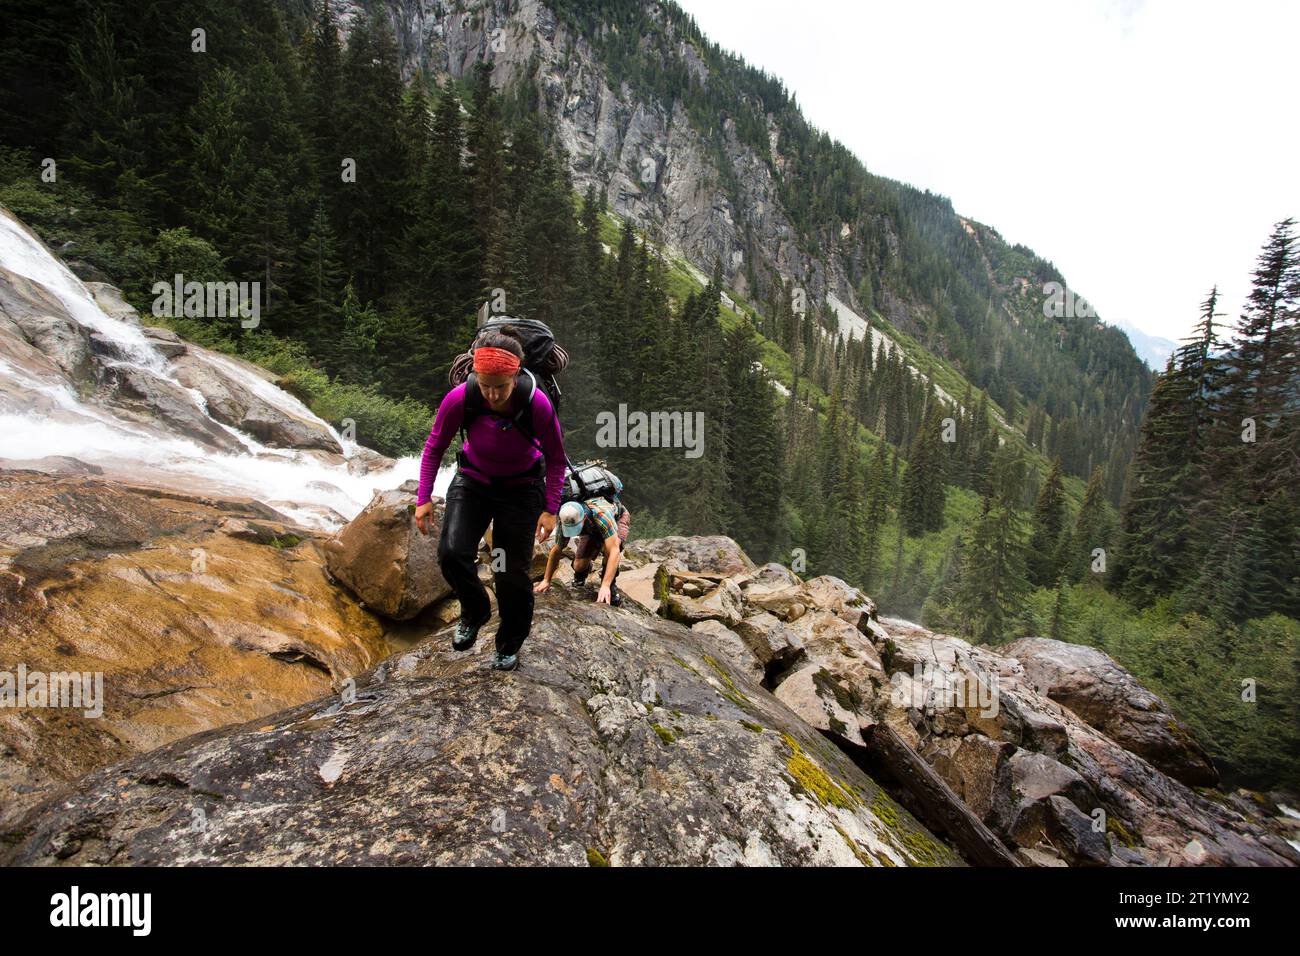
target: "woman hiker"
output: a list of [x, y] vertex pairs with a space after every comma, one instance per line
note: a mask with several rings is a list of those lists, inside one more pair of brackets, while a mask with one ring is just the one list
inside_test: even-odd
[[[545, 392], [521, 375], [524, 353], [520, 339], [508, 327], [498, 332], [484, 332], [472, 354], [474, 375], [444, 396], [423, 452], [415, 517], [420, 533], [427, 534], [432, 511], [431, 492], [442, 455], [462, 425], [464, 436], [457, 472], [447, 491], [438, 553], [441, 572], [461, 603], [461, 618], [452, 645], [458, 651], [470, 650], [491, 614], [489, 599], [476, 570], [479, 543], [491, 522], [496, 594], [500, 618], [493, 669], [514, 670], [520, 648], [530, 631], [535, 599], [530, 574], [534, 540], [544, 541], [555, 529], [567, 461], [557, 417]], [[498, 570], [498, 548], [504, 555], [504, 570]], [[531, 393], [531, 409], [522, 404]]]

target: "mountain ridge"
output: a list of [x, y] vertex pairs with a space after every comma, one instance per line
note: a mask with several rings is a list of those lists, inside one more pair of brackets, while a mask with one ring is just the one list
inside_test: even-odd
[[[869, 324], [873, 310], [959, 369], [1024, 427], [1032, 405], [1041, 405], [1051, 422], [1067, 426], [1087, 448], [1066, 470], [1085, 480], [1095, 464], [1105, 465], [1115, 501], [1152, 377], [1125, 337], [1087, 315], [1052, 318], [1044, 314], [1044, 283], [1065, 281], [1053, 264], [1003, 240], [996, 230], [955, 213], [948, 198], [873, 174], [841, 144], [808, 124], [781, 83], [713, 45], [674, 3], [618, 1], [589, 5], [540, 1], [461, 3], [332, 2], [341, 25], [355, 24], [364, 13], [384, 12], [402, 52], [403, 74], [466, 80], [479, 62], [492, 64], [492, 85], [543, 119], [553, 143], [564, 149], [577, 191], [593, 185], [617, 215], [685, 256], [704, 274], [717, 259], [726, 284], [766, 315], [787, 308], [792, 289], [803, 289], [812, 315], [833, 295]], [[301, 1], [289, 5], [300, 13], [311, 7]]]

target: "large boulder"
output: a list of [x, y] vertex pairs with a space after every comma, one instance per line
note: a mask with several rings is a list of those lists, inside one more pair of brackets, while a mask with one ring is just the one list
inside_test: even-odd
[[[909, 622], [886, 618], [871, 622], [869, 637], [889, 678], [889, 691], [870, 698], [871, 717], [895, 729], [1008, 845], [1022, 849], [1021, 861], [1053, 865], [1061, 858], [1074, 865], [1296, 865], [1300, 856], [1265, 815], [1184, 785], [1036, 689], [1019, 657], [927, 630]], [[834, 674], [834, 643], [808, 647], [809, 658], [824, 661]]]
[[733, 580], [746, 594], [752, 590], [755, 594], [797, 585], [801, 583], [801, 578], [790, 569], [778, 563], [770, 562], [752, 571], [736, 576]]
[[468, 654], [449, 650], [449, 628], [356, 678], [355, 688], [268, 717], [188, 738], [88, 777], [0, 833], [0, 861], [8, 864], [499, 865], [943, 865], [961, 862], [849, 759], [749, 678], [716, 656], [701, 635], [633, 607], [615, 609], [578, 601], [558, 591], [541, 596], [519, 671], [505, 674], [489, 670], [490, 636]]
[[139, 327], [141, 323], [138, 311], [125, 299], [121, 290], [105, 282], [87, 280], [84, 284], [102, 311], [111, 318]]
[[327, 578], [319, 539], [258, 502], [131, 487], [92, 477], [0, 471], [0, 641], [9, 671], [21, 661], [29, 673], [102, 674], [102, 695], [93, 708], [0, 708], [0, 818], [11, 816], [59, 787], [103, 766], [197, 732], [265, 715], [329, 693], [332, 687], [378, 662], [388, 653], [381, 624]]
[[[624, 595], [652, 613], [657, 613], [662, 603], [662, 597], [666, 595], [666, 572], [660, 562], [651, 561], [636, 567], [620, 570], [617, 579], [617, 584]], [[570, 562], [563, 562], [561, 568]]]
[[349, 473], [359, 475], [365, 475], [373, 472], [386, 470], [391, 468], [396, 464], [395, 460], [363, 446], [356, 446], [346, 463]]
[[1015, 843], [1025, 847], [1033, 847], [1046, 840], [1049, 821], [1053, 812], [1049, 802], [1053, 798], [1060, 797], [1089, 808], [1097, 806], [1096, 794], [1079, 773], [1047, 755], [1017, 748], [1009, 757], [1006, 795], [1010, 798], [994, 807], [994, 815], [1003, 829], [1010, 833]]
[[973, 733], [960, 737], [932, 737], [922, 754], [934, 767], [966, 805], [982, 820], [987, 823], [992, 821], [997, 804], [1011, 792], [1004, 775], [1007, 771], [1009, 757], [1018, 750], [1007, 742], [993, 740], [978, 733]]
[[117, 363], [108, 370], [109, 379], [116, 389], [115, 402], [122, 411], [135, 414], [143, 419], [161, 422], [173, 430], [216, 450], [224, 452], [240, 452], [244, 447], [241, 442], [206, 415], [184, 388], [142, 366]]
[[782, 672], [789, 669], [805, 656], [805, 650], [798, 634], [778, 618], [768, 612], [759, 612], [745, 617], [734, 626], [734, 630], [741, 638], [750, 652], [758, 659], [765, 672]]
[[821, 661], [856, 684], [861, 685], [866, 697], [867, 684], [883, 685], [885, 676], [884, 666], [874, 645], [863, 633], [839, 615], [820, 610], [807, 613], [788, 626], [809, 658]]
[[[851, 745], [862, 745], [862, 732], [877, 722], [873, 706], [876, 697], [887, 680], [877, 653], [870, 641], [853, 626], [829, 611], [815, 610], [802, 615], [791, 624], [783, 626], [798, 647], [797, 653], [787, 654], [784, 660], [793, 662], [794, 674], [782, 674], [769, 664], [768, 672], [776, 687], [776, 694], [817, 727], [829, 721], [829, 730]], [[812, 710], [795, 706], [793, 694]], [[813, 714], [823, 710], [827, 716], [817, 721]]]
[[1103, 651], [1092, 647], [1043, 638], [1024, 638], [1005, 646], [1002, 653], [1019, 661], [1030, 684], [1040, 693], [1061, 704], [1114, 741], [1176, 779], [1191, 786], [1215, 786], [1220, 778], [1210, 758], [1184, 723], [1176, 718], [1162, 699], [1147, 689]]
[[[44, 361], [56, 367], [74, 383], [87, 383], [93, 378], [94, 366], [88, 334], [85, 329], [70, 316], [61, 301], [46, 287], [0, 266], [0, 312], [11, 335], [16, 333], [40, 354]], [[1, 353], [12, 353], [12, 346]]]
[[685, 570], [722, 577], [742, 574], [754, 570], [755, 565], [734, 540], [724, 536], [687, 537], [671, 536], [657, 539], [635, 540], [628, 543], [625, 554], [630, 566], [637, 566], [654, 561], [661, 563], [676, 559]]
[[751, 586], [744, 591], [746, 602], [754, 608], [769, 612], [786, 621], [794, 621], [811, 609], [830, 613], [835, 615], [865, 634], [876, 617], [876, 604], [862, 592], [836, 577], [825, 575], [802, 582], [779, 587], [765, 587]]
[[186, 353], [188, 346], [180, 336], [172, 330], [161, 327], [143, 327], [140, 332], [151, 342], [153, 346], [164, 358], [173, 359]]
[[869, 632], [869, 622], [877, 618], [876, 604], [859, 589], [834, 576], [823, 575], [804, 582], [802, 588], [808, 606], [833, 613], [865, 634]]
[[660, 611], [665, 617], [689, 625], [708, 620], [720, 621], [728, 627], [738, 624], [743, 616], [741, 592], [732, 581], [724, 579], [710, 591], [698, 597], [689, 597], [684, 594], [670, 591], [664, 598]]
[[442, 516], [441, 499], [435, 499], [431, 530], [427, 535], [420, 532], [414, 519], [416, 483], [410, 480], [397, 489], [377, 492], [363, 511], [325, 544], [328, 571], [370, 609], [391, 619], [400, 621], [414, 618], [431, 605], [452, 593], [438, 566], [437, 552]]
[[807, 663], [783, 675], [774, 691], [774, 695], [811, 726], [848, 744], [862, 747], [863, 741], [860, 724], [860, 702], [855, 699], [850, 690], [818, 663]]
[[280, 447], [324, 450], [342, 454], [342, 448], [327, 427], [313, 417], [291, 411], [286, 401], [272, 401], [256, 384], [256, 379], [266, 377], [264, 370], [235, 358], [218, 354], [194, 345], [188, 345], [183, 353], [172, 358], [171, 370], [181, 384], [202, 394], [212, 417], [223, 424], [246, 432], [265, 444]]

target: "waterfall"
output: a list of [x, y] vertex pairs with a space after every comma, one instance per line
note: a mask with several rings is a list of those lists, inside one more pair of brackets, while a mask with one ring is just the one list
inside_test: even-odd
[[[179, 384], [158, 346], [135, 325], [107, 314], [84, 284], [21, 223], [0, 206], [0, 267], [35, 283], [57, 300], [76, 323], [111, 344], [117, 358], [95, 357], [102, 366], [125, 366], [165, 381], [188, 396], [201, 416], [236, 439], [240, 450], [223, 454], [161, 424], [136, 422], [111, 405], [80, 396], [73, 382], [46, 363], [24, 365], [20, 353], [0, 340], [0, 458], [24, 461], [62, 455], [101, 467], [111, 477], [196, 493], [245, 495], [267, 503], [298, 524], [329, 531], [357, 515], [376, 490], [389, 489], [418, 476], [419, 458], [411, 455], [370, 473], [356, 473], [348, 464], [361, 450], [292, 396], [230, 357], [191, 347], [190, 353], [279, 411], [327, 430], [338, 442], [343, 455], [267, 446], [248, 434], [214, 421], [202, 394]], [[450, 469], [443, 469], [435, 490], [442, 492], [450, 479]]]

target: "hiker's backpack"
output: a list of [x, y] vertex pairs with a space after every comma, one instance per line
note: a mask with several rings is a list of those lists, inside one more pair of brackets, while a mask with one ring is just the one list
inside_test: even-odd
[[567, 351], [557, 343], [549, 327], [537, 320], [498, 316], [481, 323], [469, 348], [454, 359], [448, 374], [449, 382], [453, 387], [464, 382], [466, 387], [462, 428], [462, 440], [473, 418], [482, 413], [486, 405], [474, 374], [472, 354], [484, 333], [509, 326], [517, 333], [523, 344], [524, 360], [512, 398], [512, 423], [541, 451], [540, 445], [533, 431], [531, 408], [536, 388], [541, 387], [558, 415], [561, 392], [555, 377], [567, 367], [569, 359]]
[[567, 367], [569, 360], [568, 352], [557, 343], [549, 327], [539, 320], [496, 316], [480, 324], [468, 349], [453, 360], [448, 376], [453, 387], [467, 381], [473, 373], [473, 352], [486, 332], [497, 331], [509, 326], [521, 339], [524, 352], [523, 368], [531, 372], [558, 412], [561, 393], [555, 377]]
[[590, 461], [568, 466], [562, 491], [562, 502], [577, 501], [583, 502], [593, 498], [603, 498], [612, 503], [622, 505], [619, 497], [623, 489], [622, 481], [606, 467], [603, 461]]

